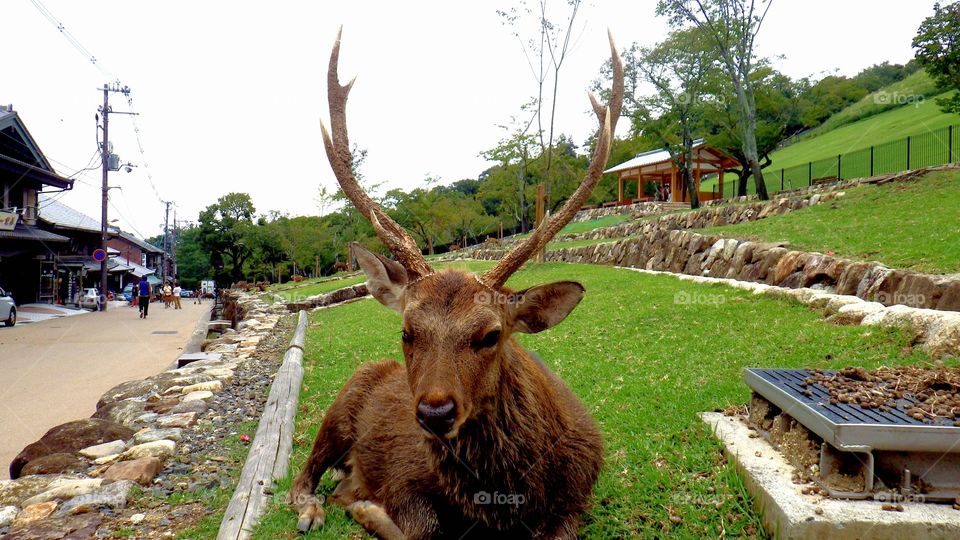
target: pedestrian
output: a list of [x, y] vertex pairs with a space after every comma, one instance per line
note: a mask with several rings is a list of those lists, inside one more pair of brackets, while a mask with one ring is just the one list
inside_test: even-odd
[[176, 309], [182, 309], [181, 302], [181, 295], [182, 289], [179, 284], [180, 283], [175, 283], [172, 291], [173, 297], [173, 302]]
[[194, 295], [195, 299], [195, 304], [201, 304], [202, 294], [203, 296], [203, 291], [202, 284], [201, 286], [197, 288]]
[[171, 301], [172, 290], [169, 282], [163, 286], [162, 290], [163, 300], [165, 305], [165, 309], [170, 307]]
[[148, 314], [148, 311], [152, 289], [148, 280], [145, 278], [139, 282], [138, 287], [139, 291], [138, 305], [140, 316], [140, 318], [146, 318]]

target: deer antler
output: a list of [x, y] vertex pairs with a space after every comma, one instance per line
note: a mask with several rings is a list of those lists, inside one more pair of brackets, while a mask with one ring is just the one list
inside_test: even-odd
[[602, 175], [609, 153], [616, 124], [621, 112], [622, 100], [624, 92], [623, 67], [612, 36], [608, 31], [612, 59], [613, 75], [613, 84], [610, 101], [607, 107], [603, 107], [591, 93], [589, 97], [600, 124], [596, 146], [586, 175], [581, 184], [558, 212], [549, 219], [542, 222], [532, 234], [501, 259], [498, 264], [481, 278], [481, 282], [494, 289], [499, 289], [515, 271], [519, 269], [532, 255], [542, 249], [574, 216], [589, 197]]
[[321, 120], [321, 129], [328, 160], [342, 189], [360, 213], [370, 221], [377, 235], [406, 270], [411, 281], [434, 272], [427, 263], [415, 241], [408, 233], [389, 216], [366, 194], [354, 176], [346, 122], [346, 102], [355, 78], [345, 85], [340, 85], [338, 77], [338, 64], [342, 29], [341, 27], [331, 53], [327, 77], [328, 95], [332, 137]]

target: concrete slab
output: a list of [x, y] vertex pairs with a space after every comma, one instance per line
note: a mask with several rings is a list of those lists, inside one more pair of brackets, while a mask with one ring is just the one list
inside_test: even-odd
[[723, 444], [728, 459], [735, 465], [762, 514], [764, 524], [771, 535], [782, 540], [817, 540], [821, 539], [898, 540], [907, 538], [944, 539], [960, 539], [960, 512], [948, 505], [903, 501], [893, 501], [903, 507], [903, 512], [883, 510], [884, 501], [850, 501], [825, 498], [819, 495], [805, 495], [800, 491], [806, 486], [792, 483], [792, 468], [767, 441], [759, 437], [751, 438], [749, 427], [738, 417], [728, 417], [721, 413], [702, 413], [701, 418], [710, 426]]

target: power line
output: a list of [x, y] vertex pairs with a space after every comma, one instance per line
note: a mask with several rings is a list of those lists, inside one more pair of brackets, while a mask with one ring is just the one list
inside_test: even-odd
[[107, 70], [103, 66], [89, 50], [80, 43], [78, 39], [69, 32], [64, 24], [57, 19], [49, 9], [44, 6], [40, 0], [30, 0], [34, 6], [59, 32], [84, 58], [90, 62], [103, 74], [109, 78], [114, 78], [112, 74]]

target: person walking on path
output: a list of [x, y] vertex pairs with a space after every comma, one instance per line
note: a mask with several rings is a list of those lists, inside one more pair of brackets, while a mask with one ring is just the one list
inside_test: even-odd
[[162, 289], [163, 300], [165, 305], [165, 309], [170, 307], [172, 290], [170, 284], [166, 282]]
[[182, 309], [181, 302], [181, 295], [182, 289], [178, 283], [176, 282], [172, 292], [173, 296], [173, 302], [176, 309]]
[[138, 303], [140, 318], [146, 318], [148, 314], [148, 310], [152, 291], [148, 279], [143, 279], [138, 284], [139, 294]]

